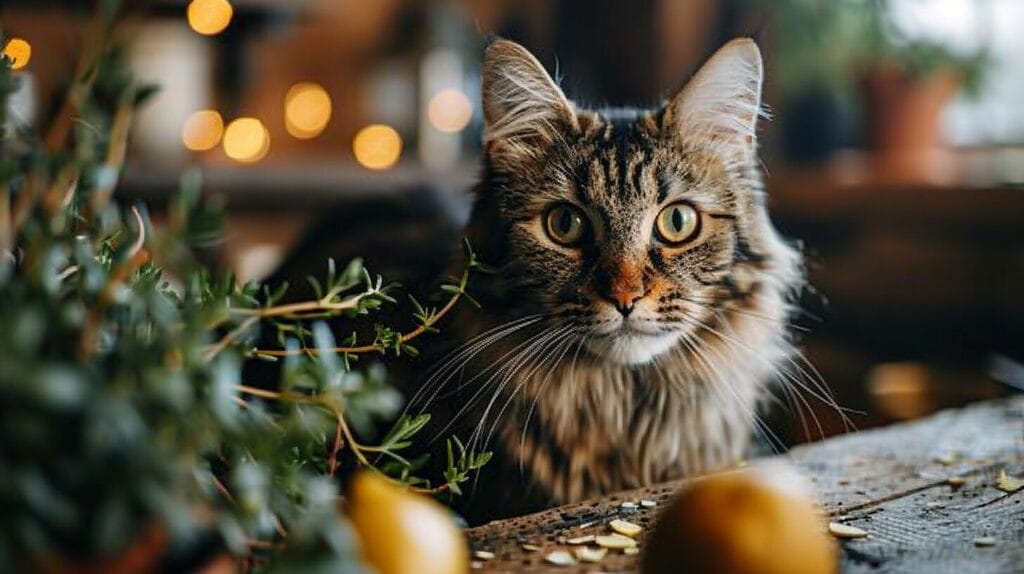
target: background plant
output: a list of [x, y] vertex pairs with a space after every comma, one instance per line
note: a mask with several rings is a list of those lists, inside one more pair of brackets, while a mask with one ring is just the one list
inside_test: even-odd
[[893, 24], [888, 0], [750, 0], [751, 4], [765, 12], [775, 62], [772, 76], [786, 95], [793, 95], [809, 88], [824, 89], [836, 94], [848, 92], [868, 71], [880, 65], [898, 67], [912, 78], [923, 78], [939, 70], [946, 70], [956, 75], [967, 93], [977, 92], [990, 64], [990, 57], [987, 51], [960, 52], [939, 41], [910, 38]]
[[[207, 270], [192, 256], [196, 248], [214, 245], [222, 235], [219, 204], [202, 197], [200, 176], [188, 173], [169, 209], [167, 227], [154, 229], [143, 204], [127, 204], [114, 198], [133, 114], [156, 89], [136, 83], [128, 72], [116, 24], [117, 2], [100, 2], [91, 36], [64, 104], [42, 134], [6, 122], [6, 99], [20, 80], [5, 59], [0, 69], [0, 177], [0, 397], [0, 572], [46, 569], [118, 555], [157, 531], [171, 556], [212, 532], [247, 568], [358, 571], [351, 528], [337, 512], [339, 463], [344, 456], [420, 491], [450, 494], [490, 457], [450, 441], [448, 467], [438, 482], [415, 475], [420, 463], [404, 456], [429, 416], [399, 417], [392, 430], [375, 443], [364, 442], [375, 424], [395, 417], [401, 398], [387, 385], [382, 361], [398, 354], [415, 354], [418, 337], [436, 331], [436, 322], [464, 298], [469, 273], [480, 266], [467, 245], [467, 269], [444, 288], [447, 298], [437, 309], [418, 304], [409, 330], [379, 322], [365, 341], [354, 334], [337, 342], [324, 320], [373, 316], [397, 297], [396, 289], [366, 271], [358, 260], [339, 268], [329, 261], [324, 278], [314, 279], [316, 299], [282, 305], [287, 286], [239, 285], [233, 276]], [[244, 362], [281, 361], [279, 381], [242, 380]], [[261, 327], [270, 329], [277, 344], [259, 348]]]

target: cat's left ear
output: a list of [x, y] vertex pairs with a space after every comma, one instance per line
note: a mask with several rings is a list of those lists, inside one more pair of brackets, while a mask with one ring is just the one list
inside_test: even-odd
[[664, 116], [664, 129], [672, 130], [686, 141], [698, 145], [708, 145], [718, 149], [731, 159], [749, 160], [754, 157], [756, 145], [756, 124], [761, 111], [761, 91], [763, 79], [763, 64], [760, 50], [754, 41], [748, 38], [739, 38], [731, 41], [717, 51], [704, 65], [691, 80], [669, 103]]
[[487, 47], [482, 70], [482, 100], [485, 119], [485, 147], [494, 159], [514, 160], [519, 159], [528, 161], [540, 155], [563, 134], [578, 127], [576, 115], [572, 105], [538, 60], [523, 47], [511, 41], [499, 40]]

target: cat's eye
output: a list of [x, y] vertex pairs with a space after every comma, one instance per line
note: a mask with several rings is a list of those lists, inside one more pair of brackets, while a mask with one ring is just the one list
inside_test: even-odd
[[678, 245], [693, 240], [698, 234], [700, 230], [700, 218], [696, 209], [689, 204], [679, 202], [667, 206], [658, 214], [655, 224], [655, 231], [660, 241], [672, 245]]
[[558, 204], [551, 208], [545, 216], [545, 229], [552, 240], [561, 245], [570, 246], [577, 244], [583, 239], [587, 229], [587, 220], [582, 212], [577, 208], [568, 204]]

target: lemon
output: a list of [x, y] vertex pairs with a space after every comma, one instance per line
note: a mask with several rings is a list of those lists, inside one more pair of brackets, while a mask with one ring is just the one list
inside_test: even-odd
[[787, 467], [778, 466], [729, 472], [701, 479], [684, 489], [662, 514], [654, 531], [645, 545], [641, 571], [648, 574], [692, 572], [696, 573], [713, 572], [721, 574], [834, 574], [838, 571], [836, 545], [826, 533], [825, 522], [802, 486], [802, 479]]
[[402, 488], [371, 472], [361, 472], [353, 478], [345, 510], [359, 537], [363, 559], [380, 574], [461, 574], [469, 571], [469, 558], [468, 547], [462, 532], [452, 520], [446, 508], [434, 500]]

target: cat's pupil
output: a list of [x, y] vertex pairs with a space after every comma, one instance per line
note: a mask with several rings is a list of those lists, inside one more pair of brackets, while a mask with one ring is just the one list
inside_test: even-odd
[[674, 208], [672, 212], [672, 219], [671, 217], [672, 224], [676, 232], [680, 232], [683, 227], [683, 218], [682, 211], [678, 208]]
[[571, 212], [567, 209], [562, 209], [562, 215], [559, 221], [559, 231], [563, 234], [568, 234], [571, 230], [573, 217]]

